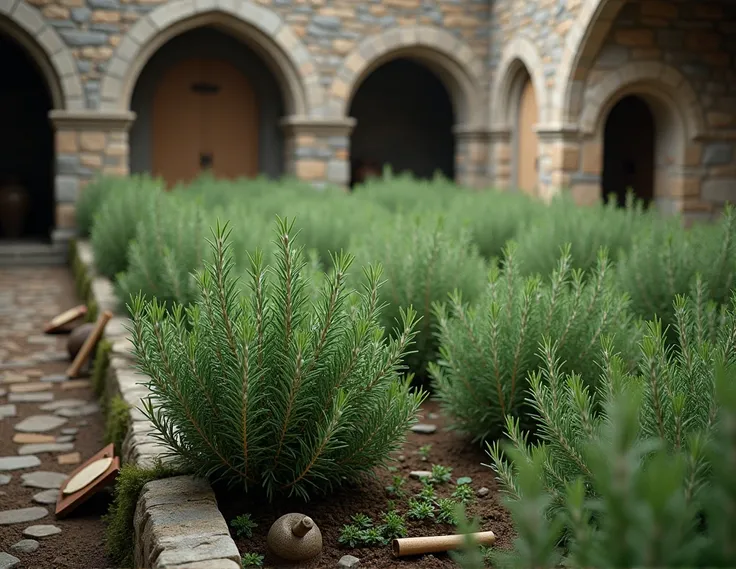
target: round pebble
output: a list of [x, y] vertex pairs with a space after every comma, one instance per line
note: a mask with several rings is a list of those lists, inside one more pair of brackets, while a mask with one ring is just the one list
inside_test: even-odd
[[488, 495], [490, 491], [489, 489], [485, 487], [481, 487], [477, 492], [477, 496], [482, 497], [484, 497]]
[[27, 527], [23, 532], [23, 535], [29, 537], [39, 538], [51, 536], [56, 534], [61, 533], [61, 529], [53, 525], [35, 525]]
[[360, 562], [359, 558], [357, 558], [351, 555], [345, 555], [339, 560], [338, 565], [338, 569], [354, 569], [360, 566]]
[[32, 553], [36, 551], [39, 547], [38, 541], [31, 539], [24, 539], [11, 546], [12, 550], [17, 552], [24, 553]]

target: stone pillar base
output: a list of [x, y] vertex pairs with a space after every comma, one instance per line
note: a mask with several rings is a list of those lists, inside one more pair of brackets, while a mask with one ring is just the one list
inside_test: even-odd
[[291, 175], [320, 187], [329, 184], [347, 188], [350, 178], [349, 146], [351, 133], [356, 121], [352, 118], [328, 119], [319, 119], [297, 116], [284, 117], [281, 123], [285, 136], [285, 161], [287, 174]]
[[455, 138], [455, 160], [456, 182], [461, 185], [473, 188], [483, 188], [488, 186], [490, 181], [488, 166], [490, 133], [487, 128], [467, 125], [458, 125], [454, 128]]

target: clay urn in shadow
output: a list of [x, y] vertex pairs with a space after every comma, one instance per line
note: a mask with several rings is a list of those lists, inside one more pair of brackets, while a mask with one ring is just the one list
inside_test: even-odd
[[80, 351], [82, 346], [95, 327], [95, 323], [85, 323], [73, 329], [67, 340], [67, 348], [70, 358], [73, 360]]
[[278, 518], [270, 528], [267, 538], [268, 547], [275, 555], [282, 559], [293, 562], [307, 561], [315, 557], [322, 551], [322, 533], [310, 517], [297, 513], [291, 513]]
[[8, 177], [0, 181], [0, 229], [4, 237], [12, 239], [16, 239], [22, 236], [25, 226], [29, 203], [28, 191], [19, 181], [16, 177]]

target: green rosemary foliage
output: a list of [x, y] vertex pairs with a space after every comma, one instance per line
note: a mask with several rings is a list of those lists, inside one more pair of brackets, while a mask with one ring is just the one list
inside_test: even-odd
[[384, 522], [381, 528], [381, 534], [388, 540], [395, 539], [407, 536], [408, 532], [406, 526], [405, 518], [396, 511], [387, 511], [383, 517]]
[[430, 479], [431, 483], [436, 484], [443, 484], [449, 482], [451, 479], [453, 468], [435, 464], [431, 468], [431, 474]]
[[[562, 506], [566, 497], [566, 486], [580, 478], [590, 493], [593, 487], [591, 468], [584, 458], [586, 448], [597, 440], [601, 431], [610, 420], [605, 411], [619, 393], [640, 392], [642, 399], [639, 419], [642, 438], [659, 440], [667, 451], [681, 453], [685, 460], [684, 495], [690, 503], [708, 480], [706, 444], [712, 434], [717, 414], [715, 372], [720, 366], [736, 363], [736, 293], [728, 310], [702, 305], [702, 295], [695, 294], [692, 298], [677, 297], [675, 304], [677, 348], [668, 347], [660, 321], [648, 322], [641, 346], [641, 356], [637, 370], [629, 373], [609, 341], [604, 342], [602, 372], [597, 390], [589, 390], [579, 374], [563, 374], [557, 350], [548, 344], [542, 350], [545, 368], [532, 374], [529, 399], [533, 417], [538, 421], [540, 442], [531, 446], [517, 419], [508, 418], [506, 433], [517, 450], [516, 456], [527, 462], [541, 460], [545, 492], [552, 498], [554, 507]], [[516, 475], [496, 442], [491, 448], [493, 465], [506, 491], [517, 500], [520, 496]]]
[[689, 490], [688, 455], [682, 451], [668, 449], [669, 444], [659, 437], [647, 438], [641, 428], [640, 418], [647, 399], [635, 388], [613, 395], [604, 405], [605, 422], [584, 448], [581, 456], [589, 470], [589, 476], [574, 479], [565, 486], [563, 503], [560, 508], [545, 515], [557, 497], [546, 490], [545, 453], [533, 451], [530, 455], [511, 447], [508, 452], [514, 463], [521, 498], [506, 498], [518, 534], [513, 551], [492, 553], [493, 566], [501, 568], [610, 567], [733, 567], [736, 563], [736, 552], [733, 514], [736, 510], [736, 484], [732, 473], [736, 462], [736, 366], [722, 361], [715, 367], [713, 382], [716, 386], [717, 412], [714, 431], [706, 444], [711, 477], [692, 500], [688, 499]]
[[400, 475], [394, 475], [392, 478], [392, 483], [386, 487], [386, 491], [393, 496], [402, 497], [405, 495], [405, 491], [403, 488], [406, 483], [406, 479]]
[[105, 200], [95, 216], [91, 234], [91, 245], [94, 251], [96, 268], [98, 273], [111, 279], [128, 267], [128, 246], [135, 237], [138, 221], [142, 213], [151, 209], [156, 201], [163, 198], [162, 189], [159, 182], [146, 177], [133, 177], [128, 180], [124, 191], [114, 192]]
[[728, 206], [718, 224], [698, 225], [686, 231], [678, 224], [652, 224], [647, 232], [640, 234], [623, 260], [618, 264], [616, 277], [619, 287], [631, 296], [631, 308], [638, 315], [646, 319], [661, 318], [665, 331], [675, 323], [673, 303], [676, 296], [689, 294], [698, 276], [703, 281], [705, 298], [721, 304], [728, 303], [736, 273], [736, 217], [732, 206]]
[[407, 357], [407, 365], [420, 381], [426, 378], [426, 365], [436, 357], [437, 343], [433, 333], [435, 318], [432, 308], [433, 302], [444, 302], [453, 290], [459, 289], [467, 299], [472, 300], [482, 291], [486, 268], [484, 262], [471, 244], [467, 232], [447, 231], [441, 216], [417, 217], [410, 218], [398, 215], [356, 239], [352, 246], [357, 259], [367, 262], [381, 262], [388, 284], [381, 289], [381, 301], [387, 303], [387, 310], [383, 314], [382, 322], [386, 330], [392, 330], [400, 318], [401, 311], [406, 307], [414, 306], [420, 318], [414, 352]]
[[452, 525], [457, 525], [458, 521], [456, 514], [457, 503], [454, 500], [446, 498], [439, 498], [437, 502], [438, 513], [436, 522]]
[[264, 555], [251, 552], [242, 554], [241, 564], [244, 569], [256, 567], [262, 567], [264, 562], [265, 557]]
[[407, 517], [410, 519], [417, 520], [434, 519], [434, 505], [431, 501], [420, 499], [410, 498], [408, 501], [408, 508]]
[[336, 255], [318, 302], [310, 302], [301, 251], [292, 241], [292, 223], [279, 219], [277, 230], [276, 266], [266, 269], [259, 253], [253, 254], [248, 295], [241, 293], [234, 272], [227, 227], [217, 227], [212, 245], [214, 262], [196, 275], [200, 298], [187, 308], [175, 304], [168, 314], [163, 303], [136, 298], [130, 308], [133, 315], [132, 339], [139, 369], [147, 376], [152, 396], [143, 407], [161, 441], [169, 447], [171, 454], [198, 474], [268, 495], [297, 495], [306, 499], [316, 491], [326, 491], [388, 462], [389, 453], [398, 449], [409, 427], [414, 423], [425, 394], [411, 390], [408, 379], [401, 379], [402, 360], [414, 335], [415, 313], [410, 309], [402, 313], [402, 331], [389, 341], [379, 324], [381, 268], [366, 267], [364, 288], [348, 306], [350, 294], [344, 285], [352, 259], [348, 254]]
[[128, 270], [117, 278], [117, 294], [123, 305], [127, 304], [132, 296], [140, 294], [149, 299], [155, 298], [169, 308], [175, 303], [187, 305], [193, 301], [196, 295], [196, 284], [192, 272], [201, 268], [207, 244], [205, 240], [203, 219], [195, 204], [169, 196], [164, 200], [156, 200], [149, 209], [139, 212], [139, 219], [135, 239], [131, 242], [128, 252]]
[[84, 238], [88, 237], [91, 232], [95, 216], [107, 198], [117, 192], [126, 191], [129, 180], [125, 178], [109, 176], [101, 176], [89, 182], [80, 193], [75, 205], [76, 225], [80, 236]]
[[242, 537], [249, 538], [253, 536], [253, 531], [258, 525], [252, 518], [250, 514], [241, 514], [234, 518], [230, 523], [231, 526], [235, 532], [237, 537]]
[[470, 434], [477, 440], [500, 436], [508, 415], [519, 418], [525, 428], [531, 428], [524, 404], [529, 374], [545, 365], [538, 352], [539, 342], [546, 338], [555, 348], [565, 371], [576, 371], [595, 385], [601, 354], [601, 339], [611, 334], [616, 349], [629, 361], [635, 361], [638, 331], [627, 308], [628, 299], [613, 288], [609, 278], [611, 266], [604, 251], [600, 252], [595, 270], [588, 275], [572, 269], [569, 249], [565, 249], [556, 269], [546, 283], [538, 277], [523, 277], [520, 273], [513, 243], [507, 246], [503, 269], [496, 265], [491, 268], [486, 294], [473, 306], [469, 306], [460, 292], [452, 295], [449, 309], [436, 303], [434, 310], [438, 324], [438, 334], [441, 344], [439, 361], [429, 366], [434, 388], [443, 408], [453, 420], [453, 427]]

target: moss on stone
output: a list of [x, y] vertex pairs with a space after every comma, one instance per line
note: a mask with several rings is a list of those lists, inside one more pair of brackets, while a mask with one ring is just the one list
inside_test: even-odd
[[159, 461], [153, 467], [144, 469], [132, 464], [122, 466], [116, 481], [113, 501], [107, 515], [104, 516], [106, 537], [105, 542], [106, 552], [118, 567], [134, 567], [134, 550], [133, 523], [137, 502], [143, 487], [147, 483], [154, 480], [180, 475], [180, 472], [169, 466], [164, 465]]
[[122, 453], [122, 447], [128, 432], [129, 426], [129, 405], [123, 400], [121, 396], [117, 395], [108, 400], [106, 407], [106, 420], [104, 438], [106, 444], [113, 443], [115, 447], [115, 452], [119, 457]]

